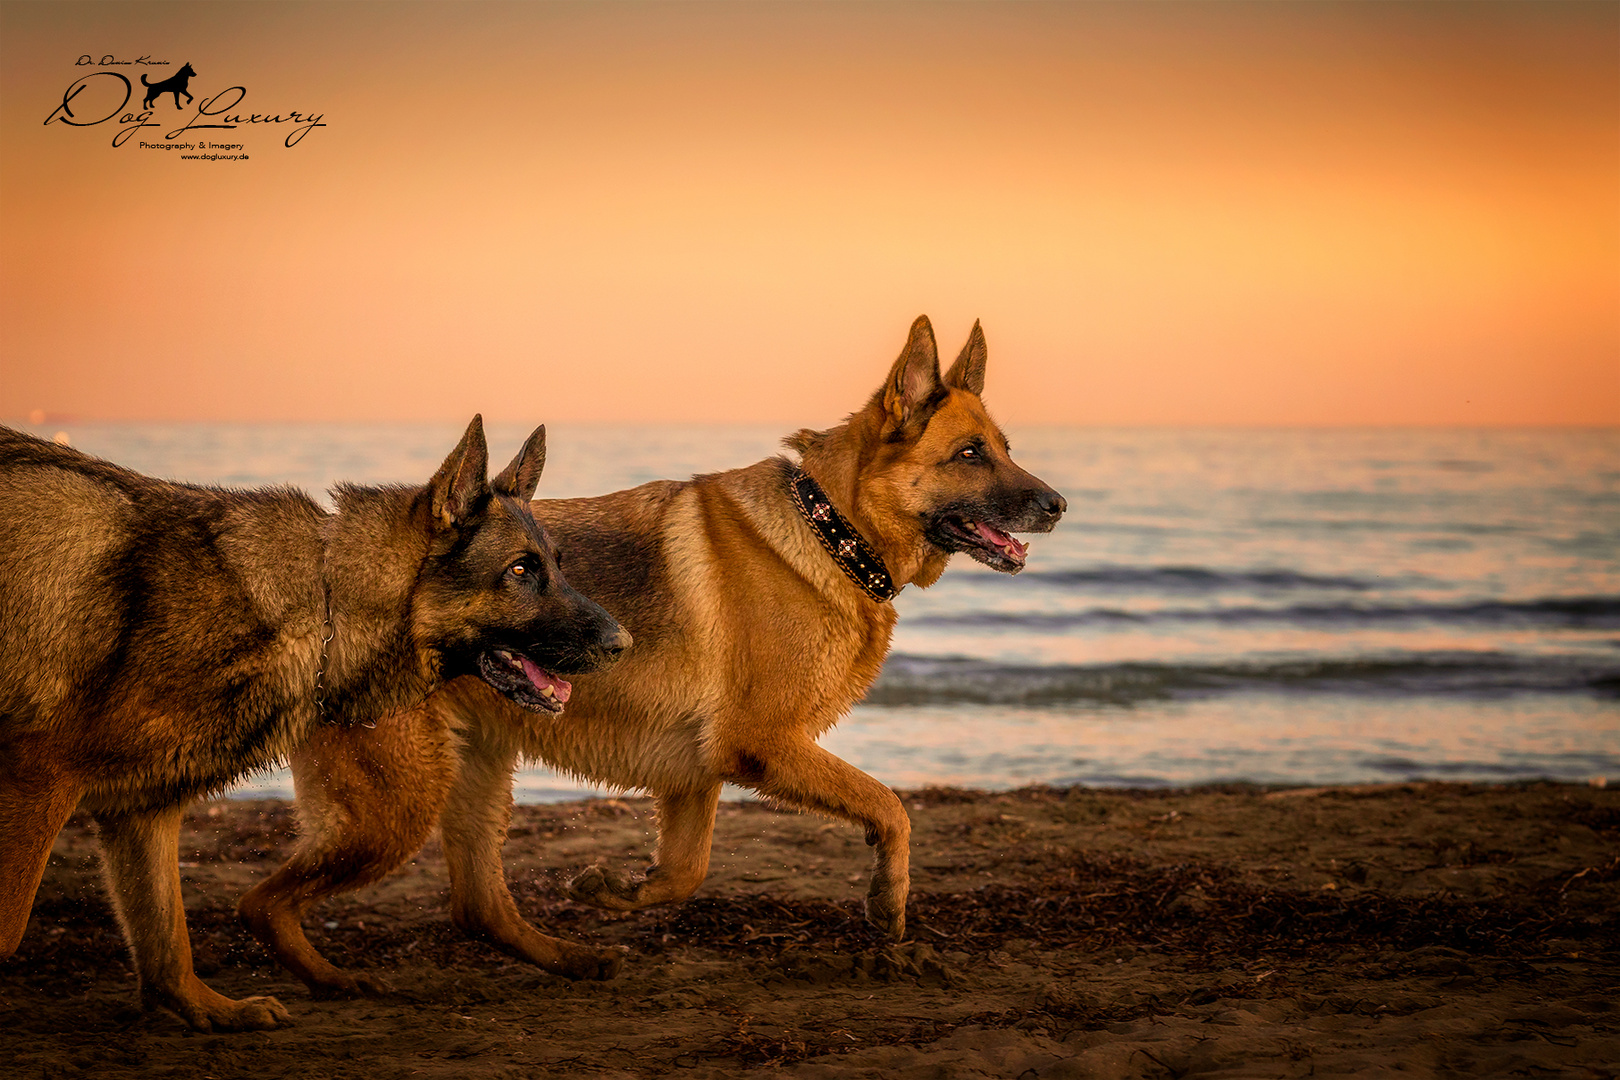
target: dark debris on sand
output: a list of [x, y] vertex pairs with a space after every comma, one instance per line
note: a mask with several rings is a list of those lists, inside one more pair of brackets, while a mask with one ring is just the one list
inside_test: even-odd
[[[104, 1075], [360, 1075], [437, 1076], [728, 1075], [740, 1069], [835, 1069], [834, 1075], [1007, 1075], [1011, 1076], [1380, 1075], [1394, 1067], [1424, 1075], [1615, 1075], [1620, 1029], [1620, 793], [1556, 785], [1415, 785], [1397, 788], [1274, 792], [1244, 786], [1189, 792], [1020, 791], [994, 795], [938, 788], [904, 795], [915, 825], [907, 942], [878, 942], [862, 919], [860, 874], [869, 856], [859, 831], [745, 804], [721, 807], [711, 881], [686, 904], [632, 914], [603, 913], [568, 901], [560, 888], [568, 872], [599, 854], [644, 861], [654, 833], [649, 805], [632, 799], [517, 810], [504, 854], [522, 913], [549, 933], [629, 949], [626, 974], [612, 983], [569, 983], [497, 954], [450, 923], [442, 856], [435, 842], [407, 869], [372, 890], [331, 900], [305, 922], [311, 939], [335, 964], [384, 974], [399, 989], [382, 1000], [312, 1003], [237, 926], [232, 903], [294, 849], [293, 813], [286, 804], [213, 804], [189, 817], [180, 852], [197, 973], [228, 992], [276, 993], [295, 1009], [295, 1027], [255, 1038], [264, 1055], [192, 1061], [185, 1031], [150, 1018], [130, 1029], [133, 982], [115, 917], [100, 892], [92, 833], [78, 821], [62, 836], [18, 955], [0, 970], [0, 1024], [15, 1037], [0, 1049], [0, 1074], [69, 1077], [85, 1062]], [[101, 1049], [107, 1034], [131, 1031], [138, 1051]], [[241, 1036], [211, 1036], [223, 1055]]]

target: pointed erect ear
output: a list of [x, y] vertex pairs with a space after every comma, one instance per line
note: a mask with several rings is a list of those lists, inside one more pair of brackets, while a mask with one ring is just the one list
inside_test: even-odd
[[530, 436], [516, 457], [491, 483], [493, 492], [526, 502], [532, 499], [546, 461], [546, 428], [542, 424]]
[[943, 378], [946, 385], [978, 395], [982, 395], [984, 383], [986, 360], [986, 346], [980, 323], [976, 320], [968, 341], [954, 363]]
[[902, 429], [929, 415], [941, 395], [941, 385], [937, 349], [931, 325], [926, 316], [919, 316], [912, 325], [905, 347], [893, 366], [881, 392], [882, 407], [887, 415], [885, 429], [891, 431]]
[[487, 449], [480, 415], [475, 415], [459, 444], [445, 460], [429, 484], [432, 512], [435, 524], [441, 527], [450, 527], [466, 522], [489, 491], [487, 476]]

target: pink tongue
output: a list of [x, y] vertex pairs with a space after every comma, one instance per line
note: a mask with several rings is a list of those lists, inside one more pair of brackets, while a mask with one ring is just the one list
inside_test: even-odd
[[548, 673], [536, 665], [526, 657], [519, 658], [526, 675], [537, 690], [543, 690], [548, 686], [552, 688], [557, 702], [566, 703], [570, 696], [572, 688], [571, 684]]
[[1021, 563], [1025, 560], [1028, 546], [1013, 537], [980, 522], [975, 525], [980, 534], [994, 545], [1003, 549], [1010, 558]]

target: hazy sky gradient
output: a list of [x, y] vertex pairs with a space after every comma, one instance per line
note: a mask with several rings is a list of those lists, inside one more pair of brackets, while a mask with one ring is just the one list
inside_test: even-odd
[[[0, 13], [0, 416], [157, 419], [505, 419], [831, 422], [860, 403], [898, 351], [912, 317], [927, 312], [952, 356], [979, 317], [991, 346], [987, 398], [1003, 422], [1133, 424], [1620, 423], [1620, 4], [1359, 4], [77, 4], [4, 2]], [[270, 130], [208, 134], [248, 145], [249, 161], [181, 161], [174, 152], [109, 145], [114, 130], [43, 124], [75, 78], [80, 54], [170, 59], [153, 80], [191, 62], [196, 100], [242, 85], [244, 110], [322, 112], [325, 125], [288, 150]], [[158, 102], [164, 132], [190, 114]]]

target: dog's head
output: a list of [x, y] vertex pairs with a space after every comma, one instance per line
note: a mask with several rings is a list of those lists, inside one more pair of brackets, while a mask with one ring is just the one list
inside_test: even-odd
[[188, 61], [180, 70], [177, 74], [179, 77], [186, 78], [196, 77], [196, 73]]
[[786, 441], [803, 454], [806, 469], [821, 480], [883, 556], [895, 580], [925, 587], [937, 579], [950, 555], [959, 551], [999, 571], [1015, 574], [1025, 566], [1026, 546], [1011, 534], [1051, 531], [1066, 509], [1066, 501], [1055, 490], [1014, 463], [1006, 439], [981, 402], [986, 363], [985, 338], [977, 322], [955, 363], [942, 376], [934, 336], [927, 317], [918, 317], [890, 374], [862, 411], [851, 416], [846, 424], [826, 432], [801, 432]]
[[412, 602], [418, 638], [438, 650], [444, 678], [474, 673], [513, 702], [536, 712], [561, 712], [572, 686], [558, 676], [594, 671], [614, 662], [630, 644], [630, 636], [604, 609], [572, 588], [562, 573], [554, 545], [528, 509], [545, 462], [545, 428], [537, 428], [508, 467], [492, 480], [486, 479], [487, 455], [481, 422], [476, 416], [457, 448], [448, 457], [423, 493], [422, 506], [432, 541]]

